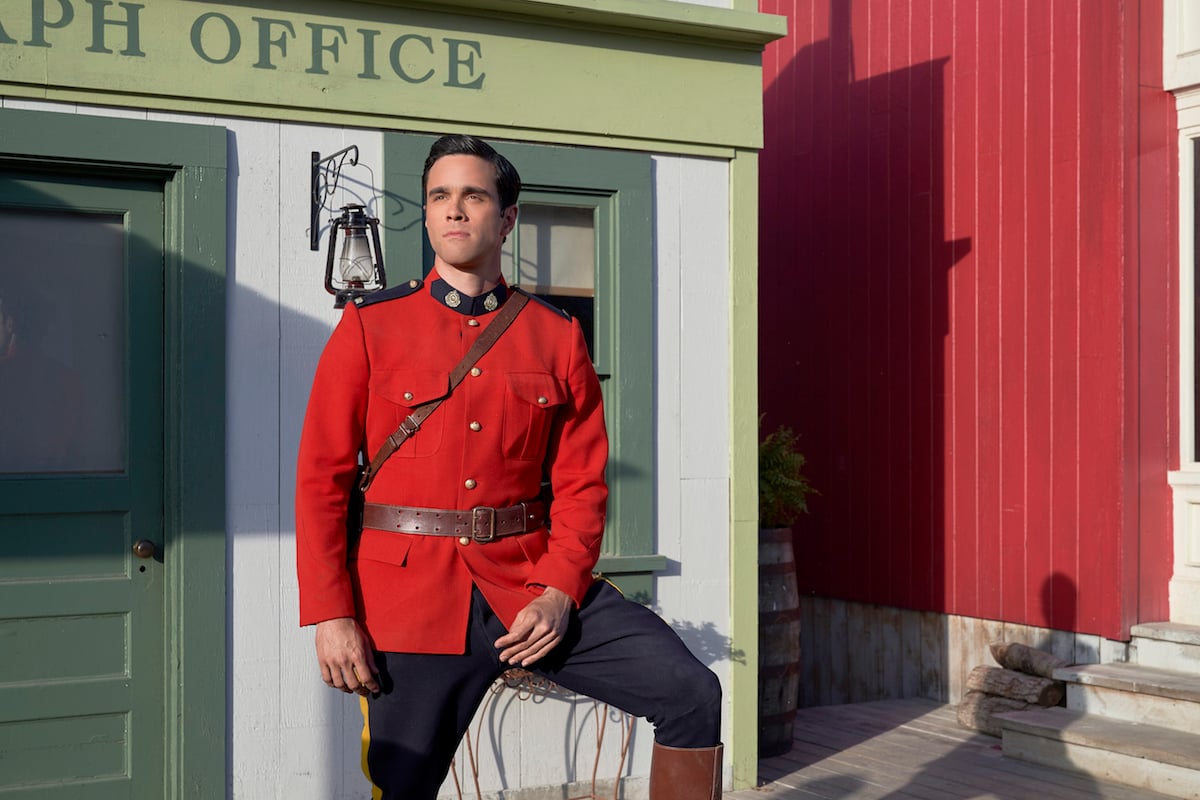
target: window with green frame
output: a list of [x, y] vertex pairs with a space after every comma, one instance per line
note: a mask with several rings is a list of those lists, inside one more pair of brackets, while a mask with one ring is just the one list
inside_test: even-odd
[[[495, 141], [493, 145], [514, 163], [522, 178], [521, 214], [504, 252], [506, 279], [567, 310], [582, 323], [604, 394], [606, 419], [610, 441], [608, 518], [599, 570], [631, 597], [647, 603], [652, 599], [652, 574], [665, 568], [666, 558], [654, 553], [653, 276], [651, 160], [648, 154]], [[389, 134], [384, 143], [385, 177], [384, 205], [379, 214], [385, 233], [385, 262], [390, 285], [426, 274], [433, 263], [422, 223], [420, 176], [433, 136]]]

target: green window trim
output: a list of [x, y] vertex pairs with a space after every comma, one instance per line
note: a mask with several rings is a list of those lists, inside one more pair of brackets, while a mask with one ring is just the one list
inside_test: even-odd
[[[666, 557], [654, 553], [654, 407], [652, 167], [649, 154], [495, 141], [495, 146], [516, 165], [523, 182], [521, 202], [590, 207], [594, 210], [596, 253], [593, 360], [601, 379], [610, 444], [608, 518], [598, 571], [610, 578], [630, 597], [648, 603], [653, 597], [653, 573], [666, 569]], [[387, 134], [384, 143], [384, 202], [379, 214], [384, 232], [385, 261], [390, 285], [425, 276], [433, 261], [424, 233], [420, 183], [422, 167], [434, 136]]]

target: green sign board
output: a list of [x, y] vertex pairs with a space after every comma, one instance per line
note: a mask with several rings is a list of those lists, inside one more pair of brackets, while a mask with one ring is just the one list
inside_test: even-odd
[[[627, 12], [607, 11], [609, 25], [597, 25], [596, 2], [584, 21], [576, 18], [577, 0], [542, 2], [481, 0], [476, 4], [455, 0], [437, 6], [309, 0], [285, 4], [167, 0], [140, 3], [109, 0], [16, 0], [0, 5], [0, 94], [112, 104], [421, 130], [443, 129], [448, 121], [537, 140], [578, 136], [642, 142], [674, 142], [698, 148], [758, 147], [761, 143], [760, 47], [716, 45], [718, 25], [707, 24], [708, 40], [678, 32], [700, 28], [684, 4], [647, 0], [638, 8], [659, 9], [658, 18], [632, 21]], [[756, 18], [762, 15], [704, 8], [705, 19]]]
[[241, 18], [219, 11], [206, 11], [195, 16], [190, 25], [155, 36], [153, 43], [144, 40], [142, 21], [146, 5], [105, 0], [86, 0], [85, 18], [76, 20], [76, 10], [70, 0], [33, 0], [22, 28], [29, 37], [21, 40], [9, 34], [0, 18], [0, 44], [42, 48], [80, 48], [85, 52], [148, 59], [147, 47], [161, 55], [172, 51], [210, 64], [262, 70], [300, 70], [309, 75], [332, 75], [369, 80], [396, 78], [411, 84], [422, 84], [442, 73], [443, 85], [454, 88], [483, 88], [481, 42], [445, 36], [435, 38], [427, 32], [407, 31], [384, 38], [380, 28], [252, 14]]

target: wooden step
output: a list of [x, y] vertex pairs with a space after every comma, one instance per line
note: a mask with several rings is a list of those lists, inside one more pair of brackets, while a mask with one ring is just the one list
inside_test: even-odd
[[1066, 682], [1066, 704], [1068, 709], [1133, 722], [1145, 723], [1200, 735], [1200, 675], [1139, 665], [1116, 663], [1071, 666], [1055, 670], [1054, 678]]
[[1002, 751], [1005, 756], [1066, 770], [1086, 773], [1094, 777], [1160, 793], [1173, 797], [1200, 800], [1200, 735], [1153, 725], [1107, 718], [1059, 707], [998, 714], [995, 718], [1002, 730]]
[[1141, 665], [1190, 672], [1200, 675], [1200, 626], [1166, 622], [1135, 625], [1131, 630], [1132, 639], [1130, 644], [1131, 660]]

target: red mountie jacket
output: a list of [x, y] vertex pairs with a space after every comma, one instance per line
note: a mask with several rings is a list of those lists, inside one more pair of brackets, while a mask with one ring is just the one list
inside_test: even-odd
[[367, 492], [368, 503], [465, 510], [477, 506], [506, 507], [537, 498], [543, 475], [549, 475], [554, 499], [549, 528], [464, 546], [457, 537], [412, 535], [365, 529], [356, 545], [347, 547], [345, 516], [361, 443], [370, 456], [416, 406], [446, 394], [450, 373], [496, 314], [467, 315], [447, 306], [436, 294], [449, 288], [434, 272], [424, 286], [394, 290], [346, 307], [320, 358], [309, 400], [299, 449], [296, 502], [297, 558], [302, 626], [337, 617], [357, 617], [378, 651], [458, 654], [464, 651], [472, 585], [476, 584], [506, 627], [544, 586], [559, 588], [579, 604], [591, 583], [604, 525], [607, 491], [604, 475], [608, 451], [600, 388], [579, 323], [541, 302], [529, 302], [502, 337], [477, 363], [478, 373], [469, 375], [382, 467]]

